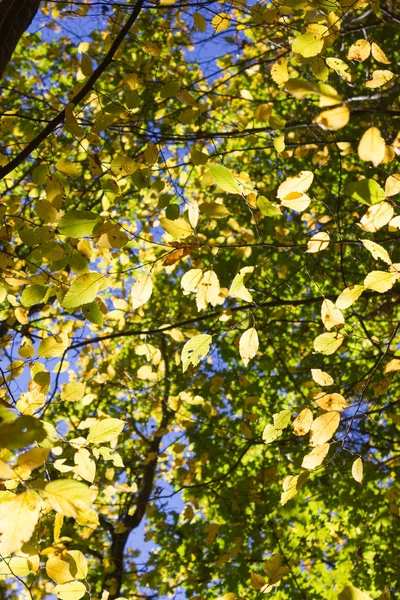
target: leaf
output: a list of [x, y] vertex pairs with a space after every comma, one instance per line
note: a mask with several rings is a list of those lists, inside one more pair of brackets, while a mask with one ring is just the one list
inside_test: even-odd
[[321, 391], [314, 395], [313, 394], [313, 399], [318, 406], [322, 409], [326, 411], [333, 411], [340, 412], [349, 407], [345, 399], [341, 394], [335, 393], [328, 393]]
[[319, 385], [323, 386], [323, 387], [332, 385], [334, 384], [334, 380], [333, 379], [329, 374], [325, 372], [320, 369], [311, 369], [312, 377], [315, 382]]
[[69, 550], [65, 555], [65, 557], [68, 561], [70, 565], [70, 570], [73, 575], [75, 579], [86, 579], [88, 574], [88, 566], [87, 561], [84, 555], [81, 551], [77, 550]]
[[248, 266], [250, 267], [243, 267], [235, 277], [233, 280], [228, 292], [228, 295], [236, 298], [241, 299], [247, 302], [253, 302], [251, 294], [245, 286], [244, 283], [254, 271], [254, 267]]
[[322, 303], [321, 312], [321, 318], [323, 323], [325, 327], [328, 331], [336, 327], [339, 329], [345, 325], [345, 320], [339, 308], [330, 300], [325, 298]]
[[225, 218], [231, 214], [226, 207], [222, 204], [214, 202], [203, 202], [200, 206], [200, 211], [210, 217], [218, 219]]
[[293, 429], [293, 433], [298, 436], [302, 436], [307, 434], [309, 432], [311, 425], [313, 421], [313, 414], [309, 408], [304, 408], [295, 419], [292, 424]]
[[313, 236], [308, 240], [307, 245], [306, 253], [314, 253], [319, 252], [325, 249], [329, 246], [330, 240], [330, 235], [326, 232], [319, 232]]
[[43, 448], [37, 447], [27, 451], [19, 456], [17, 462], [18, 466], [22, 466], [27, 468], [32, 471], [33, 470], [44, 465], [48, 458], [51, 451], [47, 448]]
[[392, 72], [388, 70], [376, 70], [372, 72], [372, 78], [366, 82], [365, 86], [371, 89], [374, 89], [382, 86], [389, 82], [394, 76]]
[[256, 590], [260, 590], [266, 583], [265, 579], [260, 575], [251, 571], [250, 574], [250, 581], [252, 588]]
[[332, 333], [324, 333], [315, 338], [314, 343], [314, 350], [325, 355], [330, 355], [334, 353], [342, 344], [344, 340], [344, 336], [340, 334]]
[[365, 277], [364, 284], [365, 288], [373, 290], [380, 293], [384, 293], [393, 287], [397, 279], [397, 275], [395, 273], [391, 273], [383, 271], [372, 271]]
[[13, 497], [0, 503], [0, 531], [1, 535], [0, 542], [0, 551], [3, 556], [7, 556], [16, 552], [19, 552], [24, 542], [27, 542], [31, 537], [33, 533], [40, 514], [41, 501], [39, 495], [32, 489], [22, 493], [13, 495]]
[[375, 259], [379, 259], [391, 266], [392, 262], [388, 253], [382, 246], [372, 241], [368, 240], [360, 240], [364, 246], [372, 255]]
[[51, 506], [56, 512], [68, 517], [75, 517], [86, 510], [90, 508], [91, 503], [91, 499], [88, 486], [75, 480], [67, 479], [60, 479], [48, 483], [45, 487], [43, 493]]
[[330, 448], [330, 443], [326, 442], [317, 446], [310, 452], [304, 456], [301, 466], [306, 469], [312, 470], [320, 466], [324, 460], [328, 453]]
[[194, 337], [187, 342], [186, 343], [183, 348], [181, 358], [182, 362], [183, 372], [186, 371], [190, 364], [197, 366], [202, 359], [207, 355], [210, 349], [212, 338], [210, 335], [205, 334], [201, 334]]
[[389, 197], [396, 195], [400, 192], [400, 173], [394, 173], [387, 178], [385, 184], [385, 194], [388, 198]]
[[57, 585], [53, 588], [52, 593], [57, 595], [60, 600], [80, 600], [86, 593], [86, 586], [81, 582], [75, 581], [71, 582]]
[[299, 53], [306, 58], [316, 56], [321, 53], [324, 46], [324, 41], [319, 36], [309, 32], [296, 37], [292, 44], [292, 48], [293, 52]]
[[94, 301], [90, 303], [82, 306], [82, 312], [86, 319], [91, 322], [101, 327], [104, 321], [104, 316], [102, 311], [100, 308], [98, 301]]
[[399, 370], [400, 370], [400, 359], [391, 359], [385, 366], [384, 371], [385, 375], [387, 373], [395, 372]]
[[46, 572], [49, 578], [56, 582], [58, 584], [62, 584], [75, 580], [74, 576], [70, 573], [70, 566], [68, 562], [59, 558], [54, 555], [47, 560], [46, 565]]
[[85, 387], [86, 387], [84, 383], [76, 382], [72, 382], [64, 385], [62, 389], [61, 396], [61, 400], [69, 402], [75, 402], [80, 401], [83, 397], [85, 393]]
[[105, 418], [97, 422], [89, 428], [89, 433], [87, 437], [87, 442], [97, 444], [104, 443], [110, 441], [114, 439], [120, 434], [122, 430], [125, 425], [125, 422], [119, 419], [113, 418]]
[[64, 309], [71, 310], [80, 307], [91, 302], [95, 299], [100, 287], [103, 277], [100, 273], [94, 272], [81, 275], [71, 285], [61, 304]]
[[274, 62], [271, 68], [271, 76], [274, 82], [279, 86], [284, 85], [289, 79], [287, 64], [287, 60], [285, 57], [281, 57], [276, 61]]
[[337, 131], [345, 127], [348, 123], [350, 119], [350, 109], [346, 106], [341, 106], [335, 108], [323, 111], [313, 119], [313, 122], [318, 124], [322, 129], [326, 130]]
[[263, 196], [257, 196], [257, 205], [261, 213], [265, 216], [270, 217], [279, 216], [282, 214], [279, 205], [271, 202]]
[[14, 479], [18, 476], [14, 473], [13, 469], [5, 462], [2, 460], [0, 460], [0, 479]]
[[239, 352], [245, 367], [249, 362], [250, 360], [256, 356], [258, 350], [259, 344], [258, 336], [257, 332], [255, 328], [248, 328], [241, 336], [239, 342]]
[[318, 416], [313, 422], [310, 429], [310, 446], [315, 447], [323, 444], [331, 439], [339, 426], [340, 420], [340, 413], [335, 411], [331, 411]]
[[369, 232], [373, 232], [377, 231], [389, 223], [393, 216], [394, 210], [390, 204], [386, 202], [381, 202], [370, 207], [365, 215], [361, 219], [359, 226], [365, 231]]
[[296, 192], [292, 192], [286, 196], [282, 201], [281, 199], [281, 205], [296, 211], [298, 212], [302, 212], [307, 209], [311, 202], [311, 200], [307, 194]]
[[95, 478], [96, 472], [96, 465], [94, 461], [91, 457], [89, 451], [85, 448], [79, 448], [75, 454], [74, 457], [75, 466], [74, 471], [77, 474], [83, 479], [93, 484]]
[[358, 145], [358, 154], [360, 159], [367, 162], [370, 161], [375, 167], [381, 163], [385, 157], [386, 147], [384, 139], [382, 137], [379, 129], [375, 127], [371, 127], [366, 131], [365, 131]]
[[369, 179], [362, 179], [364, 180], [349, 183], [346, 187], [345, 192], [352, 197], [360, 202], [370, 205], [376, 204], [383, 201], [385, 198], [385, 192], [375, 180]]
[[152, 294], [153, 288], [152, 277], [148, 274], [139, 278], [131, 288], [130, 297], [131, 302], [133, 311], [135, 310], [147, 302], [150, 298]]
[[75, 238], [79, 238], [91, 235], [98, 226], [103, 223], [103, 219], [98, 214], [88, 211], [74, 210], [69, 212], [68, 212], [62, 217], [57, 226], [60, 233], [69, 237]]
[[314, 174], [310, 171], [301, 171], [295, 176], [289, 177], [284, 181], [280, 185], [277, 191], [277, 196], [280, 200], [284, 200], [288, 196], [294, 192], [301, 194], [305, 193], [309, 188], [313, 182]]
[[265, 444], [267, 444], [271, 443], [281, 436], [282, 432], [282, 429], [276, 429], [273, 424], [270, 424], [266, 425], [263, 431], [262, 438]]
[[53, 358], [62, 356], [69, 345], [69, 340], [67, 334], [62, 333], [62, 334], [46, 337], [48, 338], [43, 339], [39, 345], [38, 352], [38, 356], [41, 358]]
[[284, 410], [277, 413], [273, 414], [273, 419], [274, 427], [279, 430], [282, 430], [286, 428], [290, 423], [292, 412], [291, 410]]
[[362, 484], [363, 476], [363, 464], [361, 458], [359, 457], [353, 462], [352, 467], [352, 475], [356, 482]]
[[220, 284], [218, 278], [216, 274], [213, 270], [208, 270], [203, 273], [202, 277], [199, 282], [196, 297], [196, 303], [198, 311], [207, 309], [208, 304], [215, 306], [218, 301], [218, 297], [220, 292]]
[[335, 303], [336, 307], [341, 310], [349, 308], [354, 302], [358, 299], [365, 289], [364, 285], [354, 285], [346, 288], [341, 293], [338, 297]]
[[220, 165], [213, 163], [208, 164], [208, 168], [211, 174], [215, 184], [224, 191], [229, 193], [238, 194], [242, 194], [241, 188], [238, 182], [229, 169], [222, 165]]
[[204, 32], [206, 29], [206, 22], [203, 16], [198, 12], [194, 12], [193, 15], [193, 19], [195, 24], [197, 28], [200, 32]]
[[196, 292], [199, 284], [203, 276], [203, 272], [202, 269], [191, 269], [185, 273], [182, 277], [181, 282], [181, 286], [185, 294], [186, 295], [192, 292]]
[[163, 217], [165, 218], [160, 218], [160, 224], [163, 229], [170, 235], [175, 239], [184, 239], [192, 234], [192, 229], [190, 225], [184, 218], [180, 218], [173, 220]]
[[389, 61], [385, 54], [379, 46], [374, 42], [372, 42], [371, 46], [371, 50], [373, 58], [378, 62], [385, 64], [390, 64], [391, 61]]
[[281, 495], [281, 504], [284, 505], [292, 498], [296, 495], [299, 490], [303, 487], [306, 482], [310, 473], [304, 472], [299, 475], [293, 476], [289, 476], [284, 479], [283, 486], [283, 491]]
[[371, 48], [370, 42], [364, 39], [360, 39], [353, 43], [350, 47], [347, 56], [347, 60], [354, 60], [358, 61], [363, 62], [370, 56]]
[[29, 285], [25, 287], [21, 295], [21, 303], [26, 307], [30, 307], [40, 303], [45, 297], [47, 293], [49, 288], [43, 285]]
[[228, 13], [222, 12], [216, 15], [215, 15], [211, 22], [214, 29], [216, 33], [218, 33], [224, 31], [229, 28], [230, 24], [230, 17]]

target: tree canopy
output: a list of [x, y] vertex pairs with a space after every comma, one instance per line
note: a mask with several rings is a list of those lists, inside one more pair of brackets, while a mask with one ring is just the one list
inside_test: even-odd
[[396, 0], [151, 1], [29, 0], [30, 17], [13, 1], [0, 24], [3, 31], [0, 132], [0, 303], [0, 478], [0, 596], [6, 600], [96, 600], [174, 598], [239, 600], [272, 596], [278, 600], [387, 600], [399, 594], [400, 416], [399, 384], [400, 170], [399, 90], [400, 14]]

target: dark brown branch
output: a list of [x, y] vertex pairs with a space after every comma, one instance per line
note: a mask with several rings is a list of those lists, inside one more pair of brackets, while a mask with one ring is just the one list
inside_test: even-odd
[[0, 78], [2, 77], [5, 70], [21, 37], [32, 21], [39, 7], [41, 0], [2, 0], [0, 3]]

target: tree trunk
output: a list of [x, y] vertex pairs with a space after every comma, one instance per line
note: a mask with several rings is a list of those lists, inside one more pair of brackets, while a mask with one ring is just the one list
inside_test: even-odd
[[41, 0], [0, 0], [0, 78], [1, 78], [23, 33], [24, 33], [32, 21], [39, 7]]

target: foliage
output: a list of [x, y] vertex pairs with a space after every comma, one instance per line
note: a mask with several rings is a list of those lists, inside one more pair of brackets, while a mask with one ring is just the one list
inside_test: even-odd
[[232, 600], [269, 594], [278, 599], [386, 599], [399, 592], [399, 400], [397, 394], [400, 365], [398, 320], [400, 147], [397, 70], [400, 42], [398, 6], [389, 0], [300, 0], [205, 2], [171, 0], [124, 2], [44, 1], [30, 31], [22, 37], [3, 76], [0, 130], [1, 220], [1, 301], [0, 508], [1, 592], [4, 599], [132, 599], [175, 595]]

